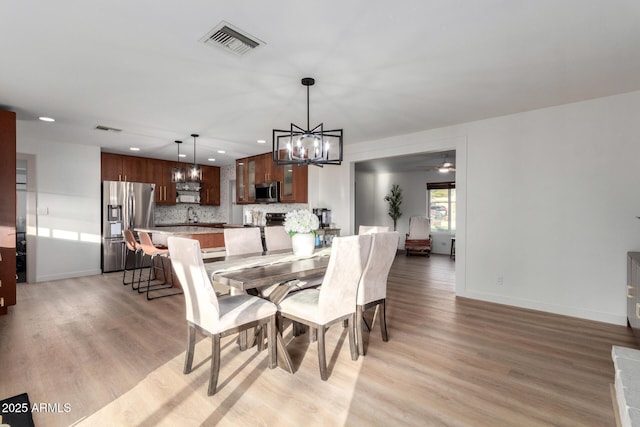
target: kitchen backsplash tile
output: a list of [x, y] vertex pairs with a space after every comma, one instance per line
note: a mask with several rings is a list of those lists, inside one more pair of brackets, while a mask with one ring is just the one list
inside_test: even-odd
[[178, 204], [174, 206], [156, 206], [155, 211], [155, 225], [161, 225], [187, 223], [187, 209], [192, 206], [192, 217], [197, 216], [199, 222], [203, 223], [222, 222], [227, 222], [227, 214], [225, 210], [218, 206], [203, 206], [192, 204]]

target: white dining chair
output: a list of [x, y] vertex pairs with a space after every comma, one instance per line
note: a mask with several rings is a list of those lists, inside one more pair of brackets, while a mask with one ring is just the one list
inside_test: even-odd
[[286, 250], [292, 250], [292, 241], [291, 237], [285, 229], [284, 226], [268, 226], [264, 228], [265, 244], [267, 251]]
[[325, 331], [329, 325], [348, 319], [349, 340], [352, 360], [357, 360], [358, 356], [356, 347], [354, 325], [355, 319], [357, 288], [370, 251], [371, 235], [358, 235], [334, 238], [330, 258], [320, 289], [306, 289], [289, 295], [278, 305], [279, 315], [308, 326], [316, 331], [318, 346], [318, 355], [321, 380], [327, 380], [328, 376], [326, 363], [325, 342]]
[[204, 266], [199, 241], [174, 236], [167, 238], [171, 262], [177, 276], [184, 290], [188, 331], [187, 347], [183, 374], [191, 373], [194, 354], [196, 330], [212, 338], [212, 353], [208, 395], [216, 394], [220, 365], [220, 339], [225, 336], [259, 326], [267, 327], [268, 367], [272, 369], [277, 365], [275, 340], [277, 307], [271, 302], [261, 298], [244, 294], [218, 299]]
[[242, 255], [253, 253], [262, 253], [263, 251], [262, 240], [259, 227], [246, 227], [242, 228], [224, 228], [224, 235], [225, 247], [227, 256]]
[[374, 318], [378, 317], [383, 341], [388, 341], [386, 322], [386, 295], [388, 275], [396, 255], [398, 247], [399, 237], [399, 232], [372, 233], [371, 247], [367, 263], [362, 274], [358, 287], [356, 314], [356, 337], [359, 355], [365, 355], [362, 330], [365, 310], [375, 307]]
[[359, 228], [358, 234], [368, 234], [377, 233], [388, 232], [390, 227], [386, 226], [372, 226], [360, 225]]

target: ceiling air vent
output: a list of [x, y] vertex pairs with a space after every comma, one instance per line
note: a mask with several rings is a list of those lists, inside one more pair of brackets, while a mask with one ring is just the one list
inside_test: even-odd
[[111, 127], [101, 125], [97, 125], [94, 129], [99, 130], [111, 132], [120, 132], [123, 130]]
[[241, 56], [264, 44], [262, 41], [238, 29], [223, 21], [205, 35], [199, 40], [206, 45], [211, 46], [221, 47], [228, 51], [240, 56]]

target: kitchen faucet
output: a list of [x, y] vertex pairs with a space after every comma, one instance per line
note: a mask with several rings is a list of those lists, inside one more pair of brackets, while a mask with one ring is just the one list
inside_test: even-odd
[[[187, 209], [187, 223], [197, 222], [198, 220], [197, 214], [194, 210], [194, 208], [193, 206], [189, 206]], [[192, 212], [193, 214], [193, 219], [192, 216]]]

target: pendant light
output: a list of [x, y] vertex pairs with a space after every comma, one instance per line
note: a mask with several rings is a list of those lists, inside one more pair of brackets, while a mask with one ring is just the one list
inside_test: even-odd
[[273, 129], [273, 142], [272, 159], [278, 164], [291, 164], [306, 165], [310, 164], [322, 167], [325, 164], [331, 164], [340, 165], [343, 158], [343, 129], [324, 131], [322, 123], [310, 130], [309, 109], [309, 87], [315, 84], [315, 79], [308, 77], [301, 80], [302, 85], [307, 87], [307, 128], [304, 129], [292, 123], [289, 130]]
[[201, 182], [203, 173], [202, 168], [198, 167], [196, 157], [196, 138], [200, 136], [197, 134], [190, 134], [194, 139], [194, 157], [193, 164], [188, 172], [188, 181], [197, 182]]
[[[178, 165], [177, 167], [171, 168], [171, 182], [174, 183], [181, 183], [185, 182], [186, 178], [186, 175], [184, 169]], [[176, 140], [175, 143], [177, 144], [178, 150], [178, 160], [180, 163], [180, 144], [182, 144], [182, 141]]]

